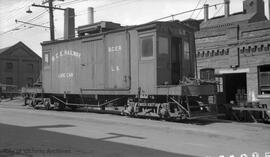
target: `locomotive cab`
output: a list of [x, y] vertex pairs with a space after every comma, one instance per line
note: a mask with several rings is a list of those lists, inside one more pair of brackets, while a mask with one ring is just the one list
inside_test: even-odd
[[194, 31], [190, 28], [179, 22], [158, 22], [153, 24], [152, 28], [148, 25], [144, 27], [138, 28], [139, 44], [139, 87], [146, 93], [157, 93], [158, 89], [167, 86], [178, 86], [185, 77], [195, 77], [195, 48]]

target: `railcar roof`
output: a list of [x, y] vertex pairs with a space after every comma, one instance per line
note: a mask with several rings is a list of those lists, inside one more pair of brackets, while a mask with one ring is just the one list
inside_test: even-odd
[[65, 42], [69, 41], [78, 40], [91, 37], [95, 37], [108, 34], [113, 33], [124, 31], [133, 30], [131, 29], [138, 30], [143, 30], [145, 28], [150, 28], [154, 27], [158, 25], [166, 25], [177, 26], [181, 25], [184, 29], [192, 30], [193, 29], [189, 26], [179, 21], [153, 21], [155, 22], [151, 22], [139, 25], [129, 26], [123, 26], [120, 28], [104, 32], [93, 34], [82, 36], [75, 37], [70, 39], [61, 40], [49, 41], [45, 41], [40, 44], [43, 45], [47, 45], [57, 43]]

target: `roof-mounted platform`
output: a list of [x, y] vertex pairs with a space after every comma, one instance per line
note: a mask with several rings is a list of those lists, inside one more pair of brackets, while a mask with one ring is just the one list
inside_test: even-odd
[[94, 34], [108, 31], [116, 29], [121, 28], [121, 25], [120, 24], [106, 21], [102, 21], [97, 23], [85, 25], [83, 26], [79, 26], [78, 29], [78, 35], [80, 36], [84, 36], [90, 34]]

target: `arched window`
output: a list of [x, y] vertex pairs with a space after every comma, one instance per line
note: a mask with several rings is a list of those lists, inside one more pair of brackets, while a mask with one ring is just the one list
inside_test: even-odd
[[229, 49], [226, 49], [225, 54], [225, 55], [229, 55]]
[[225, 53], [225, 50], [223, 48], [220, 53], [222, 55], [226, 54]]
[[215, 70], [212, 68], [208, 68], [204, 69], [201, 69], [200, 72], [200, 79], [205, 80], [215, 80], [215, 78], [214, 74]]
[[210, 51], [207, 51], [206, 57], [209, 57], [210, 55]]
[[201, 57], [204, 57], [205, 53], [204, 50], [201, 55]]
[[212, 49], [211, 56], [212, 58], [215, 54], [215, 51], [213, 50]]
[[200, 56], [200, 52], [198, 51], [196, 55], [197, 58], [201, 57]]

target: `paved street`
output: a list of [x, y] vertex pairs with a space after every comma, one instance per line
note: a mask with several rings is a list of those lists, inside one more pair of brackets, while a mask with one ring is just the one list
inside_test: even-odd
[[154, 157], [205, 156], [217, 156], [222, 155], [227, 156], [232, 155], [239, 156], [244, 153], [251, 157], [252, 152], [257, 152], [263, 157], [265, 152], [270, 152], [270, 125], [265, 124], [245, 123], [228, 122], [206, 121], [195, 121], [187, 123], [176, 123], [170, 122], [130, 118], [107, 114], [102, 114], [79, 112], [34, 110], [34, 109], [22, 105], [21, 101], [17, 100], [10, 102], [0, 102], [0, 157], [19, 156], [27, 157], [46, 156], [67, 156], [108, 157]]

